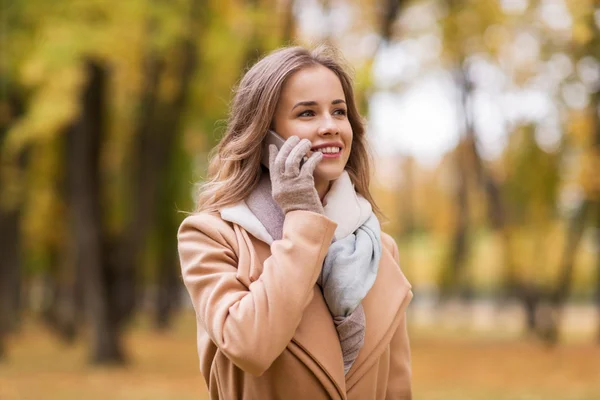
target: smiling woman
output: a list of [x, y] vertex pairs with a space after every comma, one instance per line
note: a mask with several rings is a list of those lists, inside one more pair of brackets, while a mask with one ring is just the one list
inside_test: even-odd
[[[411, 287], [399, 267], [398, 247], [392, 238], [381, 231], [378, 218], [380, 214], [369, 191], [370, 167], [364, 128], [355, 103], [351, 81], [332, 48], [321, 47], [314, 50], [294, 47], [279, 50], [258, 61], [243, 77], [233, 99], [227, 130], [212, 158], [209, 170], [210, 180], [202, 185], [197, 212], [186, 218], [179, 229], [178, 239], [183, 278], [196, 311], [200, 368], [212, 399], [411, 399], [410, 352], [404, 312], [412, 297]], [[273, 130], [285, 141], [280, 147], [262, 144]], [[268, 150], [268, 163], [261, 165], [263, 147]]]

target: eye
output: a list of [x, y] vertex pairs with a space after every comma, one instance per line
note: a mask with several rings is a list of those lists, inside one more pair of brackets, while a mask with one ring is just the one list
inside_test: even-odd
[[334, 115], [339, 115], [343, 116], [347, 115], [347, 111], [344, 109], [337, 109], [334, 111]]
[[313, 116], [315, 115], [313, 111], [311, 110], [306, 110], [302, 112], [297, 116], [302, 117], [308, 117]]

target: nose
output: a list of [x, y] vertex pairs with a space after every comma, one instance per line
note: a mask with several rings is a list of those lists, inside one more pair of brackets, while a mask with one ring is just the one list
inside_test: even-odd
[[338, 135], [339, 133], [339, 129], [335, 121], [330, 114], [329, 116], [325, 116], [320, 125], [318, 132], [319, 135]]

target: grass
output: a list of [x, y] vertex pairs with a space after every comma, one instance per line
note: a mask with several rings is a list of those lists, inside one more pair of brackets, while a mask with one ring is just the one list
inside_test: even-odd
[[[0, 365], [0, 400], [29, 399], [86, 399], [170, 400], [207, 399], [204, 383], [198, 369], [195, 341], [195, 329], [193, 315], [179, 317], [173, 330], [165, 334], [154, 333], [141, 321], [126, 335], [126, 345], [132, 360], [127, 367], [100, 368], [87, 365], [85, 347], [82, 342], [69, 347], [61, 344], [38, 325], [32, 322], [25, 323], [18, 336], [11, 338], [8, 344], [9, 359]], [[600, 399], [600, 347], [589, 343], [570, 343], [550, 350], [533, 341], [465, 336], [441, 336], [438, 332], [412, 330], [411, 334], [413, 366], [414, 398], [418, 400], [467, 400], [474, 399], [497, 400], [585, 400]]]
[[478, 399], [501, 400], [559, 400], [585, 400], [600, 399], [600, 347], [589, 344], [569, 344], [553, 349], [549, 349], [533, 341], [500, 340], [445, 338], [416, 339], [413, 333], [413, 366], [415, 399], [433, 399], [459, 400]]

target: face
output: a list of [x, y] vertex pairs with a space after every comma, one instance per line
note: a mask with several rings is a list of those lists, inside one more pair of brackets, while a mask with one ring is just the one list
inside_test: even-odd
[[302, 139], [309, 139], [312, 143], [311, 151], [308, 156], [314, 151], [321, 151], [324, 156], [314, 172], [315, 182], [329, 182], [335, 180], [343, 173], [351, 151], [353, 132], [347, 116], [347, 108], [345, 96], [340, 80], [334, 72], [323, 66], [319, 65], [302, 69], [291, 75], [284, 84], [276, 110], [273, 122], [273, 130], [285, 139], [295, 135]]

